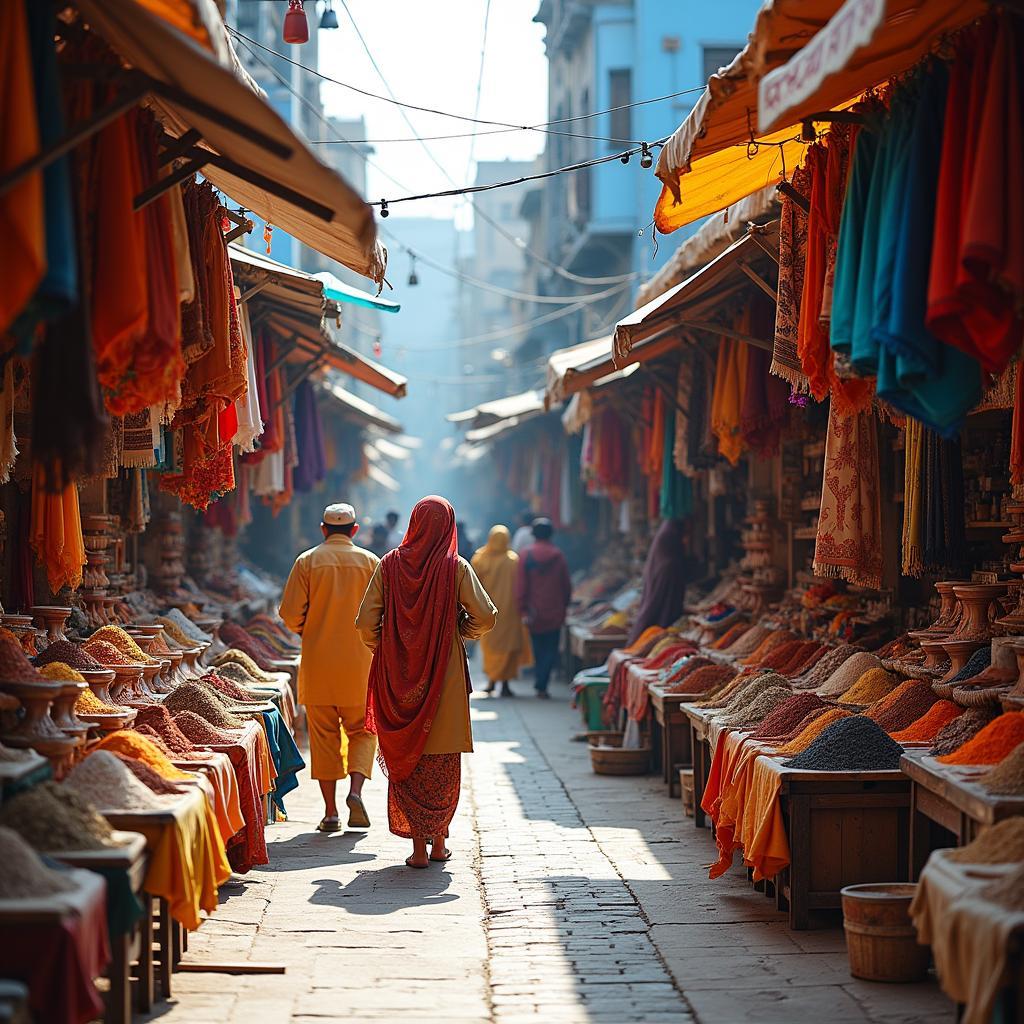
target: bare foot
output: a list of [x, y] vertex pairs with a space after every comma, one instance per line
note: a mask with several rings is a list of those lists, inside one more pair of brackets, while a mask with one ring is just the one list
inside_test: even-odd
[[437, 837], [432, 841], [431, 848], [430, 860], [437, 862], [445, 862], [451, 859], [452, 853], [450, 849], [446, 847], [445, 837]]
[[413, 839], [413, 852], [411, 856], [407, 858], [405, 862], [410, 868], [427, 868], [430, 859], [428, 856], [426, 839]]

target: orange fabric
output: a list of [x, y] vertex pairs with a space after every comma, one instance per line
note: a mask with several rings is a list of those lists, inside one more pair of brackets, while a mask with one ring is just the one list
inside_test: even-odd
[[228, 755], [210, 752], [209, 757], [209, 767], [204, 769], [204, 773], [211, 783], [214, 791], [213, 811], [221, 838], [225, 844], [246, 825], [242, 812], [237, 780]]
[[81, 585], [86, 558], [82, 530], [77, 485], [70, 483], [59, 493], [48, 492], [45, 486], [46, 472], [38, 463], [33, 470], [31, 500], [31, 528], [30, 543], [38, 561], [44, 565], [51, 592], [55, 594], [65, 585], [74, 590]]
[[[45, 228], [42, 172], [35, 172], [0, 197], [0, 237], [4, 238], [0, 252], [0, 280], [4, 281], [0, 294], [0, 335], [6, 330], [31, 298], [42, 279], [46, 267]], [[0, 173], [7, 172], [39, 152], [40, 142], [25, 7], [20, 1], [0, 4], [0, 50], [4, 55], [3, 73], [0, 77], [0, 107], [4, 112], [4, 128], [0, 135]]]
[[712, 429], [718, 440], [720, 454], [733, 465], [737, 464], [743, 452], [743, 443], [740, 426], [748, 356], [746, 344], [733, 339], [721, 338], [719, 345], [719, 354], [710, 414]]
[[637, 639], [630, 645], [622, 649], [626, 653], [633, 654], [637, 653], [643, 649], [656, 637], [665, 632], [664, 628], [656, 626], [646, 628]]

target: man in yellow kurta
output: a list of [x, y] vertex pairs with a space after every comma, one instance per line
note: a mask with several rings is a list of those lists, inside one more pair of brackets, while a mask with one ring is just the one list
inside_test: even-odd
[[368, 827], [370, 823], [361, 796], [364, 780], [371, 776], [376, 750], [376, 738], [365, 729], [366, 698], [371, 655], [359, 637], [354, 624], [360, 603], [379, 560], [372, 552], [353, 543], [358, 527], [354, 508], [348, 504], [331, 504], [325, 509], [321, 526], [325, 542], [298, 556], [283, 592], [279, 612], [286, 625], [303, 638], [298, 680], [298, 702], [305, 705], [310, 744], [311, 775], [319, 781], [326, 812], [317, 829], [331, 833], [341, 829], [336, 801], [336, 782], [348, 776], [351, 789], [346, 801], [349, 811], [349, 827]]

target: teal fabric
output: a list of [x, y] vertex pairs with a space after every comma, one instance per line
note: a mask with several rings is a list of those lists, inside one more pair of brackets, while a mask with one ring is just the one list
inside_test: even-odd
[[667, 406], [665, 416], [662, 476], [660, 495], [660, 514], [663, 519], [684, 519], [690, 516], [693, 510], [692, 482], [676, 469], [674, 459], [675, 426], [676, 412], [674, 406]]
[[298, 787], [297, 773], [305, 767], [305, 763], [298, 748], [279, 711], [275, 709], [261, 713], [265, 723], [269, 749], [277, 773], [272, 796], [275, 806], [284, 814], [284, 797]]

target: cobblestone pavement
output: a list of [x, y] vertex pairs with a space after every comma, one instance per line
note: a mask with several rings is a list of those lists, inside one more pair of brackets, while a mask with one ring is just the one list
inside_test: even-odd
[[695, 830], [658, 779], [595, 777], [583, 746], [568, 740], [579, 724], [561, 689], [553, 701], [474, 699], [475, 754], [464, 759], [463, 801], [452, 830], [453, 861], [418, 872], [404, 868], [408, 845], [386, 831], [385, 780], [376, 777], [366, 789], [373, 830], [322, 836], [313, 831], [321, 812], [316, 786], [304, 773], [300, 789], [289, 798], [290, 821], [271, 827], [271, 865], [225, 886], [221, 908], [192, 938], [186, 959], [196, 964], [248, 960], [286, 965], [285, 975], [176, 974], [173, 1001], [158, 1005], [152, 1019], [177, 1024], [272, 1024], [320, 1020], [496, 1022], [702, 1022], [706, 1024], [784, 1024], [799, 1020], [880, 1024], [949, 1024], [953, 1010], [934, 985], [884, 986], [855, 981], [849, 975], [841, 930], [792, 933], [767, 899], [751, 890], [740, 871], [711, 883], [704, 869], [715, 849], [709, 832]]

